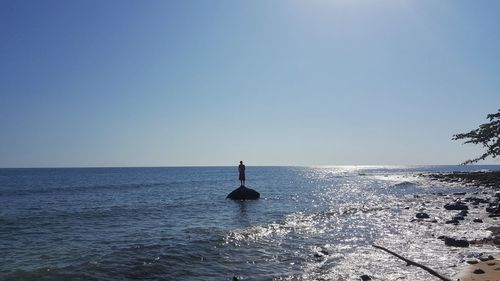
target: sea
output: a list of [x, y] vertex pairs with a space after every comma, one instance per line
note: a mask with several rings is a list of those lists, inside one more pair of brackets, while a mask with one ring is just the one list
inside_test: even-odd
[[[463, 261], [486, 254], [498, 254], [498, 249], [491, 245], [472, 246], [467, 248], [448, 247], [437, 237], [444, 235], [474, 240], [490, 235], [488, 228], [498, 223], [486, 215], [483, 206], [471, 209], [468, 217], [458, 225], [444, 224], [455, 213], [443, 209], [444, 204], [460, 198], [461, 192], [478, 197], [491, 195], [492, 189], [461, 184], [436, 182], [422, 175], [441, 172], [500, 170], [500, 165], [470, 166], [353, 166], [275, 167], [246, 166], [246, 186], [260, 192], [261, 199], [253, 201], [234, 201], [226, 199], [227, 194], [239, 186], [237, 167], [83, 168], [0, 169], [0, 280], [234, 280], [318, 280], [359, 280], [363, 274], [374, 280], [434, 280], [428, 273], [372, 246], [379, 245], [451, 277], [467, 265]], [[431, 220], [415, 220], [416, 212], [427, 212]], [[481, 218], [484, 223], [473, 223], [473, 218]]]

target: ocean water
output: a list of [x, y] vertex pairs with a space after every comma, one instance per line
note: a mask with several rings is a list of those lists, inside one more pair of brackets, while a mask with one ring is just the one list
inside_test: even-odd
[[[451, 276], [464, 266], [463, 260], [486, 253], [498, 253], [493, 246], [463, 248], [448, 248], [436, 237], [444, 235], [474, 239], [488, 236], [493, 221], [484, 214], [483, 208], [472, 209], [467, 219], [458, 226], [443, 224], [453, 214], [441, 207], [454, 199], [454, 192], [478, 193], [474, 196], [487, 196], [489, 189], [430, 181], [418, 174], [471, 170], [499, 170], [500, 166], [473, 166], [363, 167], [359, 166], [307, 167], [247, 167], [247, 186], [261, 192], [261, 200], [236, 202], [224, 198], [239, 185], [236, 167], [23, 169], [0, 169], [0, 280], [230, 280], [234, 275], [240, 280], [360, 280], [359, 275], [368, 274], [375, 280], [432, 280], [430, 275], [418, 268], [408, 267], [401, 261], [370, 246], [374, 244], [381, 245]], [[438, 223], [413, 221], [413, 216], [420, 211], [428, 212]], [[484, 224], [472, 224], [472, 218], [483, 218]]]

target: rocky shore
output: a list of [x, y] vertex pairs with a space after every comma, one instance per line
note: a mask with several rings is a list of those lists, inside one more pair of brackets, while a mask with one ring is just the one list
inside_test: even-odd
[[[456, 224], [466, 216], [470, 207], [477, 208], [484, 207], [485, 211], [489, 213], [489, 217], [496, 218], [500, 217], [500, 171], [492, 171], [490, 172], [462, 172], [446, 173], [430, 174], [425, 176], [435, 180], [451, 183], [457, 183], [492, 188], [492, 192], [483, 191], [481, 195], [483, 196], [476, 196], [480, 193], [478, 192], [468, 196], [465, 192], [453, 194], [458, 198], [444, 205], [445, 210], [461, 210], [452, 220], [446, 222]], [[494, 234], [498, 235], [498, 227], [491, 230]]]
[[[471, 209], [479, 210], [483, 209], [493, 221], [500, 222], [500, 171], [489, 171], [487, 172], [460, 172], [448, 173], [422, 174], [420, 175], [436, 181], [482, 187], [483, 188], [471, 194], [464, 192], [454, 193], [443, 207], [450, 212], [451, 218], [445, 222], [446, 224], [457, 225], [464, 221], [467, 217]], [[464, 269], [458, 276], [458, 280], [500, 280], [500, 255], [492, 256], [490, 255], [471, 259], [464, 261], [470, 265]], [[471, 245], [479, 246], [488, 244], [500, 248], [500, 226], [495, 226], [487, 229], [492, 232], [489, 237], [485, 237], [478, 239], [470, 240], [453, 237], [441, 236], [436, 238], [443, 240], [446, 246], [453, 247], [468, 247]], [[424, 219], [428, 217], [426, 213], [419, 213], [414, 216], [418, 219]], [[484, 223], [480, 218], [470, 218], [469, 220], [474, 223]], [[443, 194], [437, 193], [438, 196], [450, 196]]]
[[460, 183], [468, 185], [475, 185], [479, 186], [490, 187], [500, 190], [500, 171], [489, 171], [487, 172], [464, 172], [444, 173], [440, 173], [425, 175], [429, 178], [445, 182], [450, 182]]

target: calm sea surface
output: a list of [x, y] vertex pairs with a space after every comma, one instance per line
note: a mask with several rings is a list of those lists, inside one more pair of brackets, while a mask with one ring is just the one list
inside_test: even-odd
[[[428, 264], [449, 275], [456, 272], [464, 258], [495, 250], [487, 248], [448, 249], [436, 237], [441, 234], [463, 236], [471, 239], [488, 235], [486, 228], [492, 224], [479, 209], [471, 211], [472, 216], [484, 218], [485, 224], [471, 226], [472, 222], [466, 221], [457, 227], [441, 223], [451, 215], [441, 208], [443, 204], [452, 200], [454, 191], [483, 192], [479, 188], [433, 182], [417, 175], [421, 173], [472, 170], [499, 170], [499, 166], [339, 167], [247, 167], [247, 186], [262, 193], [259, 201], [236, 202], [225, 199], [226, 195], [239, 185], [236, 167], [35, 169], [0, 169], [0, 280], [230, 280], [234, 275], [241, 280], [358, 280], [360, 275], [367, 274], [378, 280], [429, 280], [429, 275], [413, 267], [405, 267], [402, 262], [372, 247], [373, 243], [386, 246], [411, 258]], [[440, 223], [412, 222], [415, 212], [425, 210]], [[438, 191], [450, 196], [434, 196]]]

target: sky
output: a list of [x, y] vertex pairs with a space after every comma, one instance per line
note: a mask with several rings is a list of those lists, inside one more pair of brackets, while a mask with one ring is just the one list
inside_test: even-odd
[[[481, 148], [450, 140], [454, 134], [470, 131], [486, 121], [486, 115], [500, 109], [500, 1], [453, 1], [449, 0], [381, 1], [362, 0], [314, 1], [222, 1], [50, 0], [1, 0], [0, 5], [0, 167], [188, 166], [235, 165], [242, 159], [247, 165], [392, 165], [457, 164], [481, 154]], [[500, 160], [490, 159], [481, 163], [500, 164]]]

